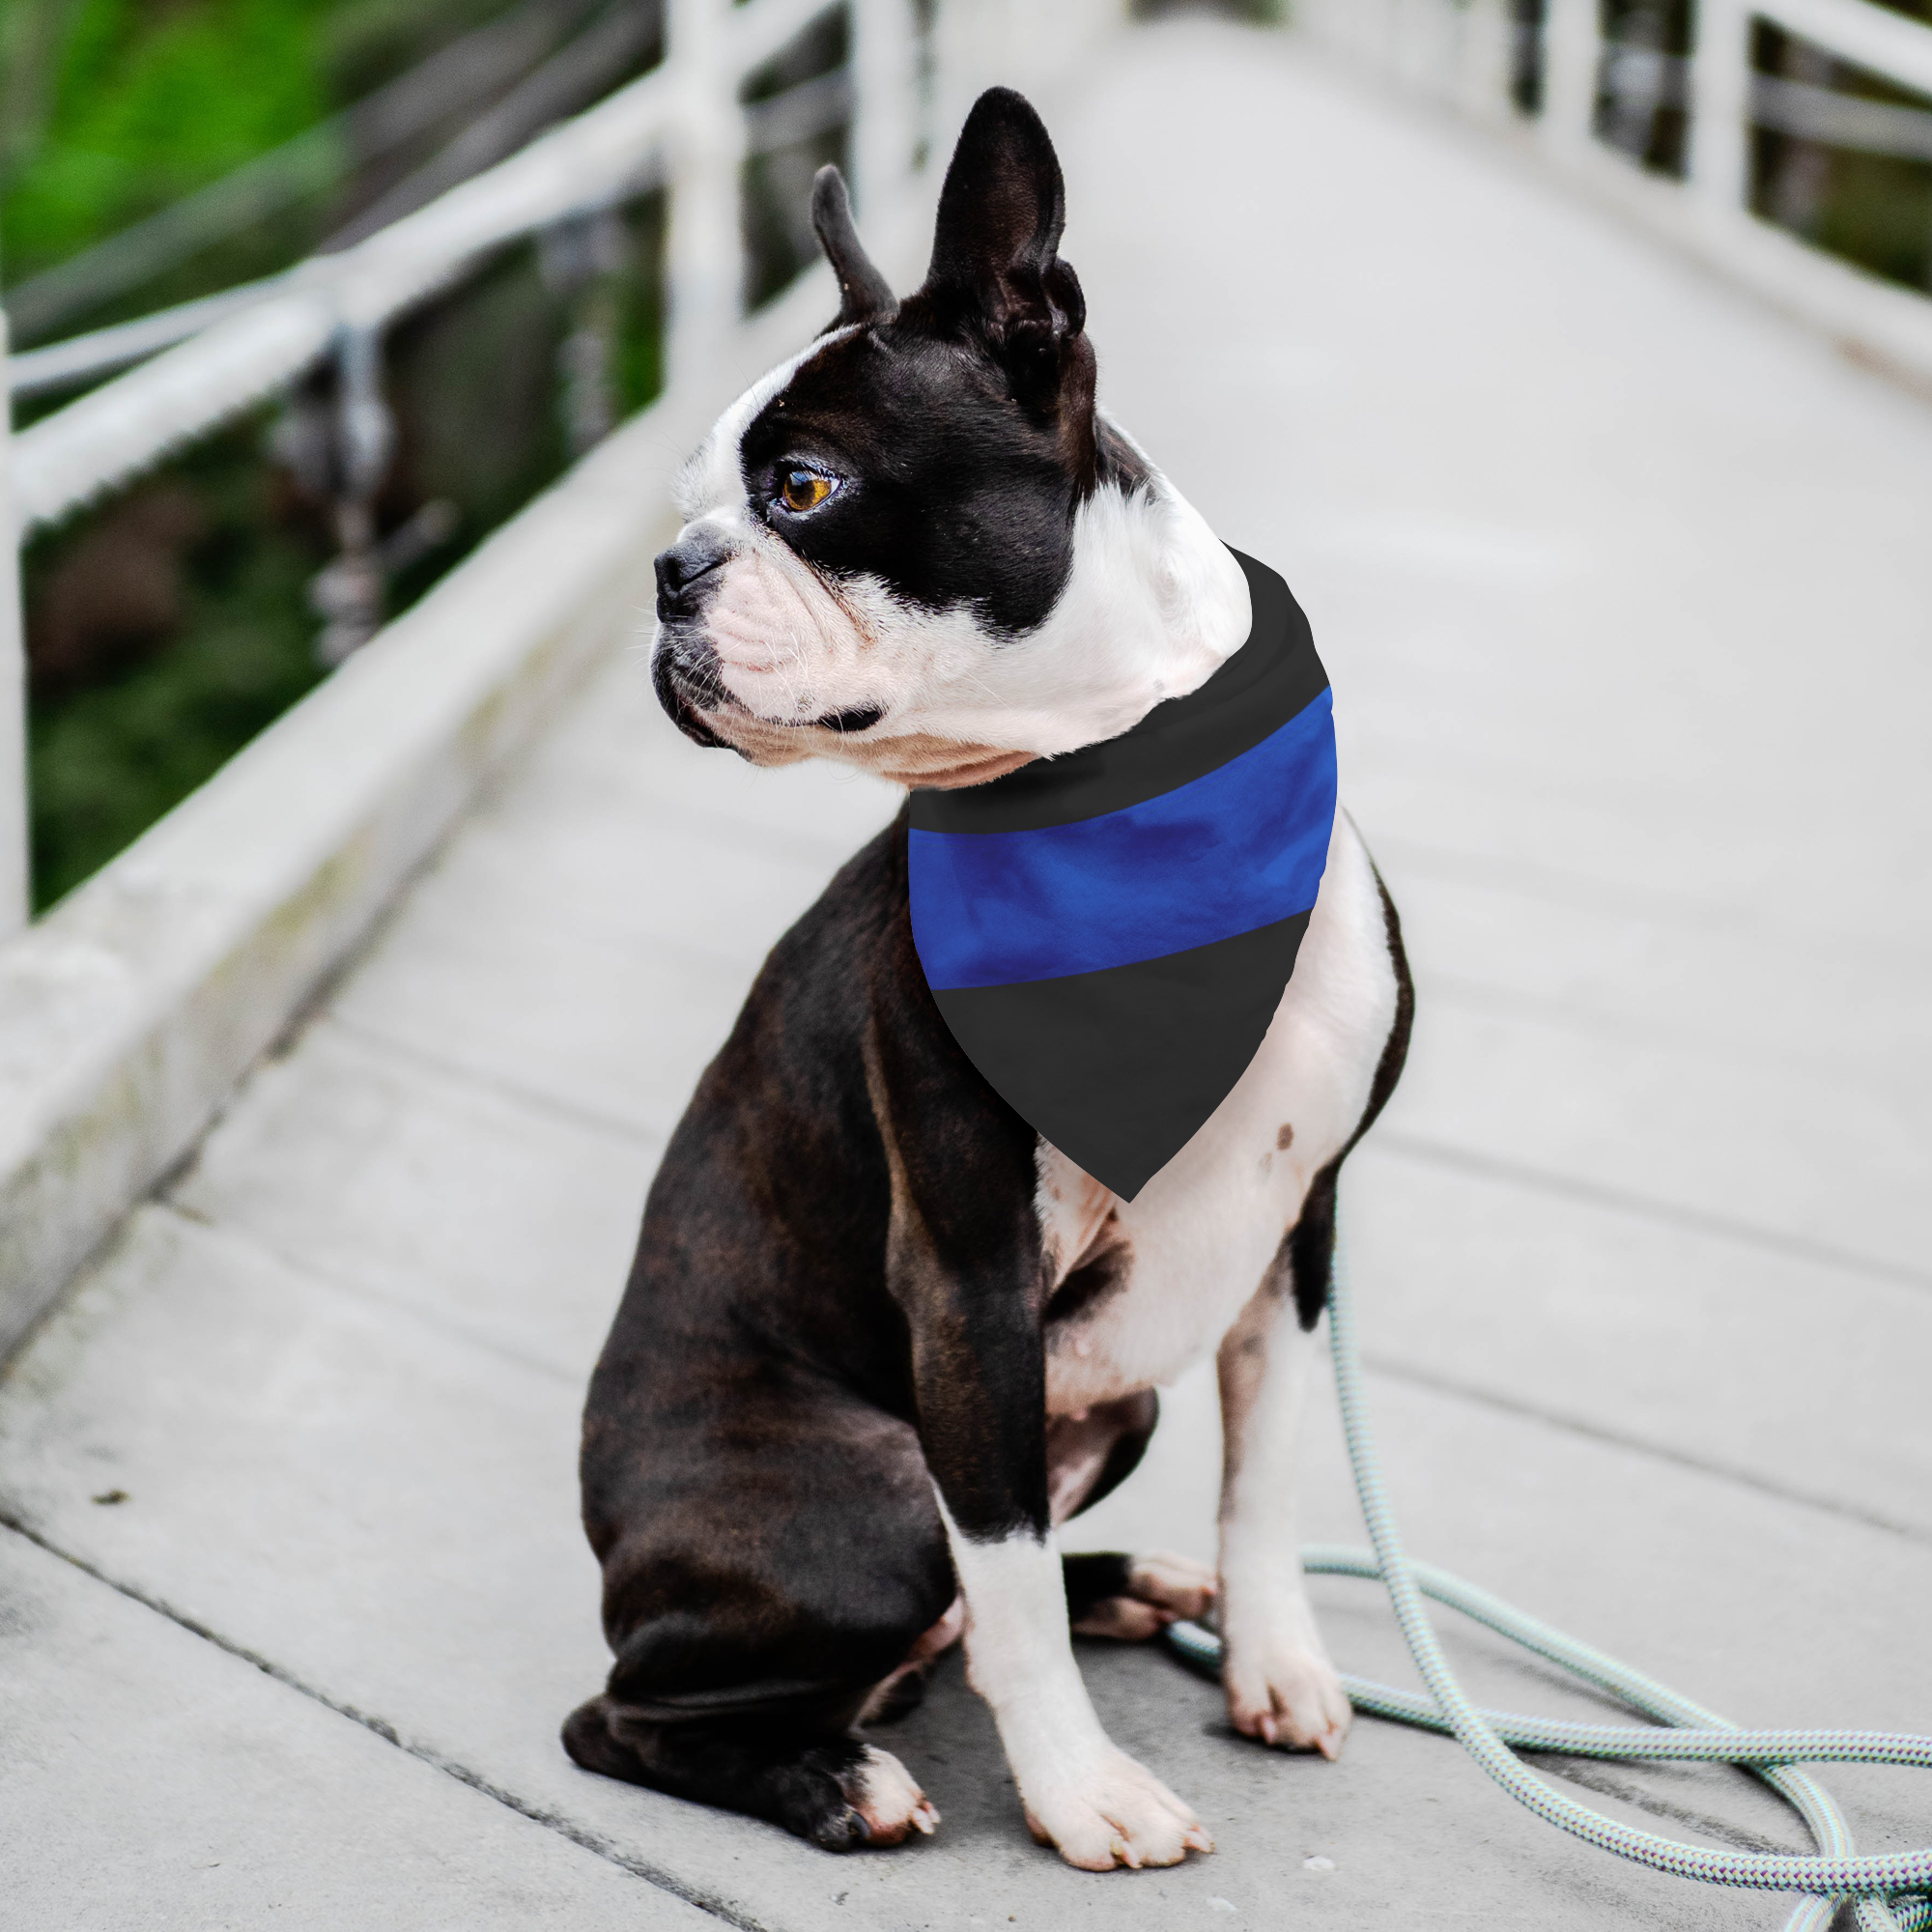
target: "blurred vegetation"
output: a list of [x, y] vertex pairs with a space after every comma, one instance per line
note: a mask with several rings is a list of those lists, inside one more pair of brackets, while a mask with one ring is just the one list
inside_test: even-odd
[[8, 249], [7, 280], [14, 283], [215, 178], [322, 119], [328, 105], [313, 8], [277, 0], [192, 0], [181, 7], [157, 7], [135, 0], [5, 0], [7, 193], [0, 205], [0, 233]]
[[[1794, 137], [1760, 128], [1751, 136], [1749, 203], [1759, 215], [1871, 272], [1918, 290], [1932, 290], [1932, 162]], [[1758, 19], [1752, 31], [1752, 64], [1757, 72], [1783, 81], [1932, 115], [1932, 99], [1886, 83], [1797, 36]], [[1681, 177], [1688, 170], [1690, 123], [1680, 100], [1619, 97], [1606, 85], [1598, 97], [1597, 126], [1600, 136], [1653, 170]], [[1610, 43], [1681, 62], [1695, 49], [1696, 0], [1601, 0], [1604, 33]], [[1932, 0], [1875, 0], [1891, 11], [1932, 24]], [[1515, 18], [1533, 29], [1545, 13], [1539, 0], [1516, 0]]]
[[[112, 857], [320, 680], [310, 583], [335, 552], [327, 477], [334, 373], [325, 367], [288, 397], [202, 440], [128, 489], [37, 536], [22, 555], [28, 619], [30, 775], [36, 903], [44, 908]], [[503, 0], [0, 0], [0, 101], [5, 101], [0, 262], [8, 287], [68, 258], [309, 128], [505, 9]], [[651, 400], [661, 384], [663, 201], [643, 195], [604, 224], [590, 256], [538, 241], [503, 249], [465, 282], [393, 323], [384, 343], [384, 389], [397, 422], [397, 454], [377, 508], [380, 531], [392, 537], [432, 502], [454, 531], [398, 563], [388, 582], [388, 613], [397, 614], [568, 466], [581, 440], [582, 353], [586, 329], [602, 340], [591, 417], [613, 422]], [[338, 175], [300, 207], [208, 250], [80, 320], [88, 325], [229, 285], [301, 257], [339, 215], [350, 187]], [[63, 405], [58, 395], [14, 412], [16, 422]]]
[[[455, 36], [503, 9], [504, 0], [0, 0], [0, 277], [11, 286], [157, 211], [298, 134], [408, 68]], [[298, 252], [309, 238], [282, 234], [280, 253]]]
[[227, 758], [321, 679], [303, 588], [328, 554], [320, 522], [284, 515], [275, 473], [259, 459], [265, 414], [211, 438], [107, 506], [29, 546], [23, 560], [34, 625], [29, 747], [35, 900], [43, 907], [80, 881], [213, 773]]
[[[269, 453], [291, 420], [329, 420], [333, 376], [323, 370], [291, 399], [198, 443], [128, 491], [36, 538], [23, 553], [30, 674], [29, 743], [35, 901], [44, 908], [112, 857], [321, 679], [307, 584], [334, 552], [327, 502]], [[391, 575], [387, 609], [397, 614], [568, 467], [573, 455], [557, 372], [562, 346], [591, 301], [602, 303], [615, 352], [609, 371], [611, 415], [620, 418], [651, 400], [661, 384], [663, 198], [638, 201], [619, 222], [623, 255], [591, 284], [570, 289], [546, 276], [539, 243], [504, 250], [480, 275], [398, 322], [386, 344], [386, 390], [397, 420], [398, 453], [378, 507], [380, 527], [393, 533], [428, 501], [455, 510], [455, 535]]]

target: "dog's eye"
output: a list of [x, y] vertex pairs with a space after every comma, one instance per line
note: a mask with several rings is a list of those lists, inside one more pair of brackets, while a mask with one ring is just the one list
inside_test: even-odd
[[833, 494], [836, 486], [832, 479], [816, 472], [801, 469], [794, 469], [784, 473], [780, 488], [780, 497], [785, 508], [795, 513], [803, 513], [817, 507]]

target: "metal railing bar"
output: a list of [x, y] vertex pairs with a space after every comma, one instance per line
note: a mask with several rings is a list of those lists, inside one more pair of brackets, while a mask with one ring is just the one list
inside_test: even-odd
[[1807, 83], [1760, 74], [1752, 78], [1749, 105], [1752, 125], [1765, 130], [1825, 146], [1932, 162], [1932, 110], [1866, 99]]
[[[1756, 72], [1757, 32], [1767, 25], [1784, 30], [1864, 79], [1932, 99], [1932, 26], [1864, 0], [1697, 0], [1697, 45], [1687, 71], [1683, 58], [1606, 43], [1600, 0], [1541, 0], [1534, 77], [1534, 144], [1574, 183], [1832, 340], [1850, 355], [1920, 394], [1932, 393], [1932, 305], [1916, 280], [1900, 280], [1758, 212], [1754, 129], [1834, 149], [1926, 163], [1932, 110], [1910, 99], [1868, 100], [1811, 75]], [[1517, 120], [1524, 106], [1504, 63], [1491, 59], [1481, 37], [1450, 30], [1475, 16], [1471, 0], [1296, 0], [1295, 28], [1407, 88], [1420, 87], [1481, 118]], [[1641, 94], [1654, 105], [1690, 108], [1681, 175], [1631, 166], [1630, 121]]]
[[526, 0], [525, 4], [447, 46], [349, 110], [365, 156], [386, 151], [505, 85], [554, 48], [596, 12], [601, 0]]
[[[14, 355], [8, 365], [7, 383], [14, 396], [40, 395], [74, 386], [159, 353], [234, 313], [288, 291], [301, 271], [299, 268]], [[855, 112], [855, 93], [848, 70], [840, 68], [764, 101], [746, 105], [747, 151], [755, 154], [790, 145], [844, 124]]]
[[538, 130], [591, 100], [657, 38], [658, 24], [653, 12], [641, 6], [621, 5], [554, 53], [420, 168], [402, 180], [320, 245], [319, 253], [337, 253], [419, 208], [448, 188], [476, 174], [525, 145]]
[[28, 396], [71, 387], [158, 353], [220, 320], [288, 289], [291, 274], [287, 272], [243, 284], [128, 321], [16, 354], [9, 360], [7, 382], [12, 396]]
[[338, 309], [327, 291], [316, 289], [260, 303], [201, 333], [14, 437], [14, 502], [19, 538], [66, 515], [103, 491], [141, 472], [174, 448], [218, 426], [301, 373], [328, 350], [339, 328]]
[[6, 303], [18, 330], [42, 336], [68, 316], [98, 307], [163, 272], [205, 248], [327, 186], [337, 176], [346, 131], [339, 117], [311, 128], [290, 142], [7, 293]]
[[655, 154], [672, 123], [678, 100], [672, 78], [660, 68], [593, 108], [540, 136], [523, 151], [339, 255], [316, 258], [312, 270], [342, 290], [346, 319], [359, 323], [377, 321], [440, 289], [472, 257], [556, 220], [642, 188], [655, 177]]
[[1865, 70], [1874, 77], [1932, 96], [1932, 27], [1864, 0], [1753, 0], [1749, 12], [1810, 42], [1832, 57]]
[[5, 299], [16, 331], [43, 335], [64, 317], [109, 300], [333, 180], [346, 154], [353, 161], [378, 158], [499, 87], [541, 56], [592, 10], [596, 0], [528, 0], [515, 12], [466, 36], [355, 104], [210, 185], [8, 292]]
[[475, 257], [561, 218], [643, 187], [653, 176], [654, 153], [671, 123], [676, 98], [660, 70], [538, 139], [520, 153], [341, 254], [314, 259], [290, 274], [286, 289], [213, 325], [14, 437], [16, 504], [22, 535], [144, 469], [180, 443], [215, 426], [298, 376], [328, 349], [340, 326], [374, 327], [439, 291]]
[[744, 105], [747, 151], [756, 155], [795, 144], [846, 123], [854, 111], [855, 92], [848, 68], [840, 68], [798, 85], [768, 99]]
[[722, 52], [725, 63], [741, 77], [759, 67], [824, 15], [846, 4], [844, 0], [758, 0], [756, 5], [734, 9], [724, 25]]
[[[1756, 72], [1750, 76], [1747, 108], [1750, 126], [1765, 131], [1859, 152], [1932, 161], [1932, 109], [1873, 100], [1812, 83]], [[1685, 108], [1693, 105], [1692, 59], [1612, 43], [1605, 44], [1602, 82], [1606, 95], [1621, 104]]]
[[[660, 68], [423, 207], [334, 255], [318, 257], [289, 272], [287, 286], [164, 349], [156, 357], [38, 423], [15, 440], [15, 487], [20, 534], [58, 519], [100, 492], [134, 475], [192, 435], [214, 426], [301, 374], [324, 352], [337, 326], [373, 327], [438, 291], [477, 254], [647, 184], [661, 149], [683, 126], [682, 98]], [[730, 12], [713, 43], [720, 71], [743, 76], [830, 11], [824, 0], [759, 0]]]

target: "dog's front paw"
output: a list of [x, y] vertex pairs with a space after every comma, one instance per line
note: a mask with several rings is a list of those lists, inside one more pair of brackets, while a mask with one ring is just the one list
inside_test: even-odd
[[1339, 1757], [1354, 1713], [1332, 1663], [1317, 1649], [1286, 1637], [1252, 1644], [1229, 1640], [1222, 1673], [1230, 1719], [1236, 1731], [1273, 1746], [1319, 1750], [1331, 1761]]
[[1057, 1847], [1067, 1862], [1085, 1870], [1103, 1871], [1118, 1867], [1166, 1866], [1181, 1862], [1188, 1850], [1213, 1852], [1212, 1839], [1189, 1807], [1135, 1760], [1109, 1745], [1084, 1773], [1025, 1793], [1027, 1826], [1038, 1842]]
[[836, 1851], [898, 1845], [913, 1832], [930, 1836], [940, 1822], [939, 1815], [903, 1765], [894, 1755], [865, 1745], [857, 1763], [838, 1772], [835, 1782], [845, 1803], [834, 1805], [823, 1818], [813, 1820], [806, 1834], [826, 1849]]

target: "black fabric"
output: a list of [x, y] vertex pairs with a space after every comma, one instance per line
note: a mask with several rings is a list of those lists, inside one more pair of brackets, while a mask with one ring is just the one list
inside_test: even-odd
[[1201, 688], [1156, 706], [1137, 726], [1115, 738], [1059, 757], [1040, 759], [992, 782], [952, 790], [919, 789], [911, 793], [911, 824], [918, 832], [992, 833], [1030, 831], [1091, 818], [1160, 796], [1219, 768], [1257, 745], [1303, 710], [1329, 685], [1305, 616], [1279, 574], [1240, 552], [1233, 552], [1249, 582], [1252, 611], [1251, 637]]
[[1264, 1039], [1290, 978], [1310, 915], [1305, 913], [1247, 934], [1151, 960], [1052, 980], [934, 992], [933, 998], [958, 1044], [992, 1086], [1049, 1143], [1072, 1151], [1085, 1172], [1128, 1200], [1193, 1136], [1239, 1078]]

